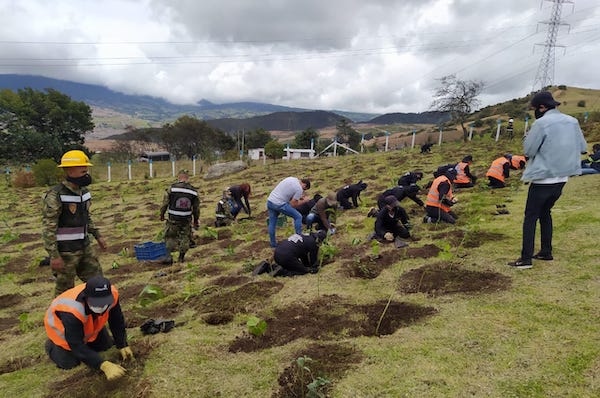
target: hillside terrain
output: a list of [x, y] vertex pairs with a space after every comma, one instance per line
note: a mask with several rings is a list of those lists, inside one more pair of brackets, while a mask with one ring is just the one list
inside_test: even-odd
[[[102, 374], [82, 366], [66, 371], [56, 368], [44, 354], [45, 335], [42, 320], [55, 288], [50, 268], [37, 266], [45, 254], [42, 246], [39, 207], [45, 188], [16, 189], [9, 186], [0, 191], [0, 332], [0, 390], [12, 398], [53, 397], [271, 397], [308, 397], [310, 388], [326, 397], [596, 397], [600, 395], [600, 317], [600, 266], [597, 260], [597, 229], [600, 222], [600, 208], [594, 205], [600, 176], [572, 177], [554, 209], [554, 262], [535, 262], [533, 269], [518, 271], [505, 266], [519, 255], [522, 218], [527, 189], [513, 170], [506, 189], [490, 190], [485, 185], [485, 172], [494, 158], [506, 152], [520, 153], [520, 140], [495, 142], [489, 135], [476, 135], [471, 143], [450, 142], [434, 146], [431, 154], [421, 155], [417, 149], [283, 162], [252, 163], [247, 170], [212, 181], [202, 177], [208, 165], [196, 165], [197, 174], [191, 178], [201, 195], [201, 229], [195, 232], [198, 245], [187, 254], [186, 262], [169, 265], [136, 260], [134, 246], [145, 241], [161, 241], [163, 225], [157, 214], [164, 190], [172, 181], [170, 162], [154, 162], [155, 178], [148, 178], [147, 164], [134, 164], [132, 180], [127, 180], [127, 163], [113, 164], [111, 182], [107, 182], [107, 167], [93, 159], [92, 214], [110, 248], [99, 255], [104, 273], [118, 288], [128, 327], [129, 342], [137, 360], [123, 364], [128, 372], [123, 379], [108, 383]], [[267, 233], [265, 200], [276, 183], [289, 175], [313, 179], [309, 194], [330, 192], [361, 179], [368, 184], [358, 208], [337, 213], [336, 232], [321, 249], [330, 255], [318, 273], [286, 279], [251, 273], [260, 260], [272, 260]], [[407, 199], [402, 202], [414, 225], [408, 249], [368, 242], [374, 219], [365, 217], [380, 192], [394, 185], [402, 172], [424, 170], [424, 187], [437, 165], [459, 161], [466, 153], [474, 155], [473, 171], [481, 178], [478, 187], [457, 191], [457, 225], [422, 224], [423, 210]], [[246, 181], [252, 185], [252, 217], [230, 227], [212, 228], [215, 206], [224, 187]], [[144, 336], [139, 327], [148, 319], [175, 320], [175, 328], [169, 332]], [[582, 124], [590, 145], [600, 139], [598, 123]], [[266, 331], [253, 335], [247, 324], [253, 316], [266, 321]], [[284, 239], [294, 231], [289, 220], [277, 230], [278, 239]], [[113, 347], [104, 356], [118, 363], [118, 353]], [[177, 167], [194, 168], [190, 162], [178, 162]]]

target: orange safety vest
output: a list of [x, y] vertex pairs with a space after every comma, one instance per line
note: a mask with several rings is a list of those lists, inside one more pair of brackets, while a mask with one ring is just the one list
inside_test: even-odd
[[521, 161], [525, 163], [526, 163], [526, 159], [525, 156], [517, 155], [513, 155], [511, 159], [511, 163], [512, 167], [516, 169], [520, 169], [520, 163]]
[[456, 183], [469, 183], [471, 182], [470, 178], [466, 175], [465, 170], [465, 168], [470, 165], [469, 164], [461, 161], [454, 167], [457, 171], [457, 175], [453, 182]]
[[450, 186], [450, 190], [445, 196], [446, 199], [453, 200], [452, 185], [449, 179], [444, 175], [443, 175], [436, 178], [433, 182], [428, 193], [426, 201], [426, 206], [431, 206], [440, 208], [446, 212], [450, 212], [450, 207], [442, 203], [442, 198], [440, 200], [438, 186], [443, 182], [448, 182]]
[[504, 171], [503, 166], [505, 164], [509, 162], [509, 160], [504, 157], [502, 157], [493, 161], [491, 166], [489, 169], [486, 174], [487, 177], [492, 177], [504, 183], [505, 179], [503, 171]]
[[53, 343], [69, 351], [72, 351], [65, 338], [65, 333], [64, 326], [61, 320], [55, 312], [66, 312], [71, 314], [81, 321], [83, 325], [84, 339], [84, 343], [95, 341], [98, 335], [108, 320], [109, 312], [118, 302], [118, 292], [114, 286], [111, 286], [114, 300], [112, 305], [103, 313], [92, 316], [85, 313], [85, 304], [76, 300], [77, 296], [85, 289], [86, 284], [81, 284], [66, 291], [54, 299], [45, 314], [44, 321], [46, 332], [48, 336]]

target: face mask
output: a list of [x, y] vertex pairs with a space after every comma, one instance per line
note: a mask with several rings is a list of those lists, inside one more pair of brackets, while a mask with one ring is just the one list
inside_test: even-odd
[[536, 108], [534, 111], [535, 118], [537, 119], [542, 118], [540, 117], [544, 116], [544, 114], [545, 112], [540, 111], [539, 108]]
[[90, 185], [92, 181], [91, 175], [86, 173], [85, 175], [78, 177], [73, 177], [67, 176], [66, 180], [80, 187], [82, 187]]
[[91, 306], [88, 305], [91, 311], [97, 314], [101, 314], [105, 312], [108, 307], [108, 305], [105, 305], [101, 307], [97, 307]]

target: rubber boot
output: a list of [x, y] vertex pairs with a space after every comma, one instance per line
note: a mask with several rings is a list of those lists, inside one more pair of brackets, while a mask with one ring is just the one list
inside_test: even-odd
[[185, 252], [181, 252], [179, 253], [178, 262], [180, 263], [184, 262]]

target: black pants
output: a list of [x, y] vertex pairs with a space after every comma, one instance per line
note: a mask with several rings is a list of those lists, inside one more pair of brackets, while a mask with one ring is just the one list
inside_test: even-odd
[[[70, 369], [79, 365], [81, 361], [69, 350], [67, 350], [55, 344], [49, 339], [46, 342], [45, 349], [51, 360], [61, 369]], [[96, 339], [86, 345], [96, 352], [106, 351], [114, 345], [114, 341], [107, 331], [105, 326], [99, 333]]]
[[457, 188], [467, 188], [474, 187], [474, 182], [469, 182], [467, 183], [454, 183], [454, 187]]
[[551, 210], [555, 203], [560, 197], [565, 183], [547, 184], [538, 184], [532, 183], [529, 187], [527, 200], [524, 214], [521, 259], [526, 260], [531, 260], [534, 253], [535, 234], [537, 222], [539, 219], [541, 235], [541, 248], [540, 253], [546, 255], [552, 255], [552, 241], [553, 227], [552, 223]]
[[494, 188], [503, 188], [506, 186], [505, 183], [493, 177], [489, 176], [488, 177], [488, 181], [489, 179], [488, 185], [489, 187]]
[[438, 207], [432, 206], [426, 206], [426, 212], [427, 216], [431, 217], [433, 222], [444, 222], [452, 224], [455, 224], [457, 218], [456, 214], [451, 211], [447, 212]]
[[286, 276], [302, 275], [310, 273], [311, 271], [300, 259], [292, 255], [286, 254], [275, 253], [274, 259], [276, 263], [282, 267], [287, 271]]

